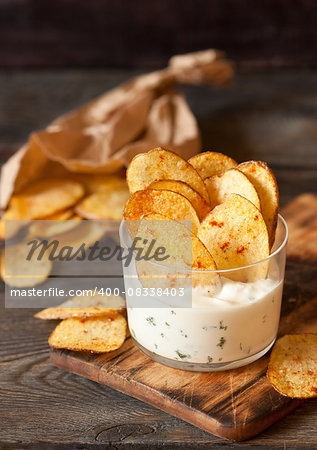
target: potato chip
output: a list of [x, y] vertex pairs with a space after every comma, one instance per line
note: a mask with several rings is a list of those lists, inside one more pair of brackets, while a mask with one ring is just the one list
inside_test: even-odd
[[9, 239], [15, 236], [23, 227], [27, 225], [27, 222], [25, 221], [24, 220], [22, 224], [17, 218], [15, 212], [9, 209], [3, 215], [0, 221], [0, 238], [3, 239]]
[[125, 301], [122, 297], [113, 295], [109, 296], [104, 296], [100, 294], [93, 295], [77, 296], [70, 299], [55, 307], [45, 309], [35, 314], [34, 317], [45, 320], [58, 319], [64, 319], [72, 317], [86, 318], [89, 317], [96, 317], [106, 315], [110, 313], [122, 311], [125, 307]]
[[286, 335], [276, 341], [271, 354], [267, 374], [269, 380], [277, 391], [283, 395], [293, 398], [308, 398], [317, 396], [317, 334], [299, 334], [295, 335]]
[[155, 181], [147, 187], [151, 189], [162, 190], [169, 190], [181, 194], [189, 200], [196, 211], [201, 222], [211, 209], [208, 203], [203, 199], [201, 195], [187, 184], [181, 181], [171, 180], [159, 180]]
[[96, 353], [110, 352], [119, 348], [124, 342], [126, 335], [127, 323], [125, 318], [120, 314], [116, 314], [100, 317], [93, 317], [85, 319], [77, 318], [73, 317], [62, 321], [55, 329], [50, 336], [48, 342], [50, 346], [54, 348], [65, 349], [76, 351], [90, 351]]
[[107, 230], [105, 224], [101, 222], [95, 221], [87, 221], [83, 220], [85, 221], [80, 221], [76, 228], [65, 233], [63, 233], [58, 236], [59, 248], [61, 248], [64, 246], [72, 247], [74, 252], [78, 251], [82, 244], [85, 244], [85, 249], [92, 245], [97, 241], [100, 240]]
[[249, 161], [241, 164], [236, 168], [244, 173], [252, 183], [256, 189], [260, 199], [262, 213], [269, 232], [270, 242], [270, 247], [272, 247], [275, 239], [275, 234], [277, 223], [279, 204], [279, 196], [277, 183], [273, 173], [266, 163], [259, 161]]
[[189, 200], [182, 195], [168, 190], [161, 190], [147, 189], [145, 190], [135, 192], [130, 198], [125, 206], [124, 215], [125, 220], [141, 220], [146, 215], [153, 213], [157, 213], [162, 214], [169, 219], [176, 220], [191, 221], [191, 230], [193, 233], [197, 233], [200, 223], [196, 212]]
[[[170, 220], [161, 214], [150, 214], [143, 217], [138, 232], [143, 238], [145, 235], [149, 245], [152, 238], [156, 240], [155, 247], [164, 247], [166, 252], [181, 258], [184, 264], [180, 265], [177, 260], [171, 261], [167, 264], [176, 267], [184, 267], [195, 270], [216, 270], [216, 265], [208, 250], [198, 237], [189, 231], [183, 223], [175, 220]], [[184, 251], [184, 246], [189, 244], [188, 248], [189, 252]], [[150, 225], [146, 221], [153, 221]], [[176, 251], [177, 247], [180, 247], [180, 251]], [[177, 240], [174, 239], [177, 235]]]
[[130, 196], [130, 194], [126, 184], [121, 187], [117, 187], [116, 189], [104, 188], [85, 198], [79, 203], [75, 209], [76, 213], [85, 218], [90, 219], [98, 219], [121, 220], [123, 217], [123, 211], [125, 204]]
[[92, 194], [101, 190], [108, 189], [116, 190], [117, 189], [122, 189], [128, 185], [122, 173], [118, 174], [110, 175], [97, 175], [79, 174], [75, 174], [71, 177], [75, 180], [83, 184], [87, 193]]
[[63, 211], [59, 211], [44, 218], [42, 219], [45, 220], [67, 220], [71, 218], [74, 214], [74, 212], [72, 208], [70, 208]]
[[[156, 287], [161, 287], [165, 282], [169, 283], [173, 276], [177, 276], [176, 268], [180, 268], [179, 275], [180, 278], [186, 276], [192, 279], [192, 286], [205, 285], [215, 285], [218, 274], [212, 273], [200, 274], [193, 271], [212, 271], [216, 270], [215, 262], [207, 249], [197, 236], [190, 232], [183, 223], [174, 220], [170, 220], [166, 217], [160, 214], [149, 214], [142, 219], [137, 234], [143, 241], [148, 243], [144, 247], [144, 253], [152, 244], [154, 238], [155, 244], [153, 251], [157, 248], [164, 248], [165, 252], [169, 257], [160, 264], [166, 267], [173, 267], [172, 272], [168, 273], [164, 269], [161, 271], [146, 260], [137, 261], [137, 268], [143, 285], [147, 287], [154, 287], [153, 282]], [[153, 280], [153, 275], [161, 276], [164, 280]], [[146, 280], [146, 286], [144, 283], [144, 277]], [[180, 270], [185, 268], [185, 271]]]
[[38, 236], [43, 238], [46, 237], [53, 237], [62, 233], [68, 232], [78, 226], [79, 222], [82, 218], [78, 216], [73, 216], [67, 220], [60, 219], [47, 221], [47, 219], [43, 220], [36, 220], [31, 222], [28, 232], [28, 237], [34, 237]]
[[133, 158], [127, 170], [127, 180], [131, 194], [146, 189], [153, 181], [162, 180], [176, 180], [185, 182], [195, 190], [208, 202], [209, 202], [208, 194], [205, 186], [200, 176], [190, 164], [178, 155], [170, 151], [161, 148], [157, 148], [145, 153], [140, 154]]
[[43, 257], [39, 260], [36, 259], [37, 253], [30, 260], [26, 260], [31, 248], [26, 241], [16, 245], [8, 246], [5, 251], [3, 251], [1, 259], [1, 278], [7, 285], [18, 288], [23, 287], [33, 287], [45, 281], [51, 272], [52, 267], [52, 263], [44, 253]]
[[[12, 202], [10, 207], [4, 214], [0, 222], [0, 238], [3, 239], [7, 238], [8, 239], [13, 237], [23, 228], [29, 223], [25, 220], [21, 221], [20, 213], [15, 206], [12, 208]], [[63, 211], [59, 211], [44, 218], [41, 220], [65, 220], [69, 219], [74, 215], [73, 210], [74, 209], [70, 208]], [[5, 223], [9, 221], [10, 220], [9, 224], [5, 227]], [[16, 203], [13, 197], [13, 205]], [[33, 236], [37, 234], [32, 233]], [[31, 226], [35, 224], [33, 223]]]
[[23, 219], [28, 220], [45, 218], [50, 215], [74, 205], [84, 194], [84, 189], [82, 185], [76, 182], [64, 179], [51, 179], [40, 181], [28, 187], [22, 192], [12, 197], [9, 204], [9, 209], [12, 208], [16, 211], [16, 219]]
[[[225, 202], [215, 207], [204, 220], [200, 226], [198, 236], [205, 245], [214, 259], [218, 269], [232, 269], [255, 263], [269, 256], [269, 241], [267, 229], [261, 213], [251, 202], [237, 194], [231, 194]], [[243, 270], [226, 273], [226, 277], [243, 281], [251, 281], [265, 277], [267, 273], [267, 261], [253, 266]]]
[[60, 307], [67, 308], [109, 308], [109, 304], [111, 308], [121, 309], [126, 307], [125, 300], [121, 296], [117, 296], [113, 295], [108, 296], [96, 293], [95, 295], [93, 291], [88, 295], [80, 296], [76, 296], [66, 301], [59, 305]]
[[204, 152], [196, 155], [189, 159], [188, 161], [195, 169], [198, 172], [202, 179], [216, 175], [221, 175], [227, 170], [236, 167], [237, 163], [230, 157], [220, 153], [209, 151], [211, 152]]
[[78, 225], [74, 228], [66, 232], [61, 233], [55, 238], [48, 239], [46, 238], [42, 241], [39, 241], [39, 245], [41, 242], [45, 245], [40, 245], [39, 246], [39, 250], [46, 252], [43, 254], [48, 258], [52, 257], [58, 260], [61, 258], [65, 260], [72, 255], [83, 255], [82, 251], [87, 249], [101, 239], [107, 231], [107, 228], [104, 222], [80, 220], [79, 219], [73, 222], [78, 222]]
[[[9, 204], [8, 209], [4, 213], [1, 219], [0, 224], [0, 235], [1, 239], [9, 239], [13, 237], [23, 228], [27, 225], [27, 222], [23, 216], [20, 203], [18, 199], [14, 197], [12, 197]], [[21, 220], [25, 220], [24, 221], [20, 223]]]
[[217, 205], [225, 201], [226, 197], [230, 194], [234, 193], [242, 196], [253, 203], [259, 210], [261, 208], [259, 197], [256, 190], [253, 185], [243, 173], [235, 169], [230, 169], [221, 175], [216, 175], [205, 179], [204, 182], [207, 188], [210, 199], [211, 208], [213, 208]]

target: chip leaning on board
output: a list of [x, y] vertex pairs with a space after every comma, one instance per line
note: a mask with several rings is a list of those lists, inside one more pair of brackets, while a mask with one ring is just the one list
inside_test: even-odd
[[[4, 225], [6, 220], [30, 220], [37, 219], [66, 220], [97, 219], [154, 220], [191, 221], [193, 237], [192, 269], [225, 270], [250, 265], [269, 257], [275, 238], [279, 206], [278, 188], [273, 172], [264, 162], [250, 161], [239, 164], [229, 157], [215, 152], [207, 152], [197, 155], [186, 161], [178, 155], [168, 150], [157, 148], [146, 153], [138, 155], [131, 161], [126, 174], [127, 182], [120, 176], [74, 176], [73, 180], [54, 179], [36, 183], [12, 198], [0, 224], [1, 237], [4, 238]], [[122, 345], [126, 334], [122, 303], [116, 312], [92, 300], [86, 308], [80, 300], [77, 306], [71, 306], [67, 314], [62, 312], [69, 306], [63, 305], [37, 314], [38, 319], [64, 319], [51, 336], [49, 342], [52, 347], [99, 352], [114, 350]], [[309, 371], [310, 393], [292, 390], [278, 388], [283, 395], [305, 397], [317, 395], [316, 376], [316, 359], [311, 364], [313, 376]], [[249, 270], [243, 282], [253, 282], [266, 277], [265, 265]], [[270, 369], [268, 377], [275, 387], [282, 384], [274, 380]], [[36, 235], [38, 231], [33, 223], [29, 228], [30, 235]], [[5, 281], [4, 258], [2, 254], [1, 275]], [[98, 331], [101, 342], [95, 343], [94, 329]], [[66, 233], [70, 228], [61, 226], [57, 233]], [[312, 338], [311, 342], [315, 352], [317, 347], [316, 339]], [[47, 277], [50, 270], [48, 264]]]

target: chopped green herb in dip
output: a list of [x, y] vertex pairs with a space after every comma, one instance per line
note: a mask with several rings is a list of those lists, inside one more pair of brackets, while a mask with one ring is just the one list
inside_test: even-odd
[[147, 317], [146, 320], [147, 322], [154, 326], [156, 326], [155, 320], [154, 317]]
[[221, 337], [219, 343], [217, 344], [218, 348], [219, 346], [222, 350], [224, 345], [225, 344], [226, 340], [224, 337]]
[[177, 350], [176, 351], [176, 352], [180, 359], [185, 359], [185, 358], [189, 359], [192, 357], [189, 355], [184, 354]]
[[224, 326], [223, 323], [222, 319], [219, 323], [219, 329], [227, 330], [227, 326]]

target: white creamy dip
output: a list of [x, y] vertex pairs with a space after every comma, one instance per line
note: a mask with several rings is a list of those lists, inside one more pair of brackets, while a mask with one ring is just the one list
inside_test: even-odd
[[204, 364], [222, 363], [240, 360], [256, 354], [268, 347], [275, 339], [279, 322], [283, 283], [274, 277], [247, 283], [237, 282], [221, 277], [221, 282], [218, 292], [208, 293], [208, 288], [202, 287], [192, 288], [192, 308], [175, 308], [161, 307], [155, 308], [131, 307], [132, 303], [127, 299], [129, 328], [133, 337], [146, 349], [161, 356], [180, 361]]

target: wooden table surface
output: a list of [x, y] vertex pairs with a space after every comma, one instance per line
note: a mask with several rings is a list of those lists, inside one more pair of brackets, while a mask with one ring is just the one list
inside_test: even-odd
[[[252, 440], [235, 444], [213, 436], [139, 401], [93, 382], [53, 367], [49, 361], [47, 339], [55, 324], [33, 319], [33, 310], [5, 310], [2, 284], [0, 329], [0, 447], [48, 449], [133, 448], [141, 449], [154, 448], [193, 449], [212, 448], [317, 448], [317, 399], [305, 402], [300, 408]], [[207, 87], [187, 87], [183, 89], [198, 120], [202, 133], [204, 149], [215, 149], [229, 154], [239, 161], [250, 159], [264, 159], [273, 169], [279, 182], [281, 205], [285, 204], [297, 195], [306, 192], [316, 192], [317, 178], [317, 72], [294, 72], [239, 74], [234, 85], [224, 89], [214, 89]], [[109, 71], [62, 70], [58, 71], [0, 71], [0, 158], [1, 164], [24, 142], [31, 131], [41, 129], [58, 115], [78, 106], [137, 73], [129, 71]]]

